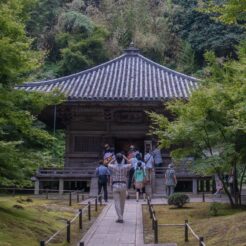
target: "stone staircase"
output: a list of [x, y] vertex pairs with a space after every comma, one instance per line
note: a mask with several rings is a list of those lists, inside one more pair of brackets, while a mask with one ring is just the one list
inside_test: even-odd
[[155, 191], [153, 195], [153, 197], [159, 198], [164, 196], [166, 195], [165, 188], [164, 179], [162, 178], [155, 178]]

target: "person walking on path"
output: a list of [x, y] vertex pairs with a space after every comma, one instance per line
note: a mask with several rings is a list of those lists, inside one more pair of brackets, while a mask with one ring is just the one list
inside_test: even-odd
[[165, 173], [165, 178], [166, 192], [167, 196], [169, 196], [173, 194], [174, 193], [174, 189], [177, 183], [177, 179], [176, 176], [174, 168], [173, 170], [173, 165], [172, 163], [168, 165], [168, 168]]
[[150, 153], [150, 149], [147, 149], [145, 154], [144, 157], [144, 161], [146, 166], [147, 178], [149, 182], [150, 183], [151, 183], [151, 179], [153, 167], [154, 161], [152, 154]]
[[107, 185], [110, 174], [109, 169], [103, 164], [103, 160], [102, 160], [100, 161], [99, 162], [99, 166], [96, 170], [96, 175], [98, 178], [98, 195], [101, 194], [102, 189], [103, 187], [104, 197], [104, 201], [107, 202], [108, 198]]
[[156, 145], [152, 153], [154, 161], [154, 165], [157, 167], [158, 167], [162, 166], [163, 162], [162, 155], [161, 156], [161, 151], [158, 147], [157, 145]]
[[118, 223], [123, 223], [123, 218], [125, 202], [126, 197], [127, 181], [127, 174], [131, 167], [131, 164], [122, 164], [123, 156], [120, 152], [116, 156], [116, 163], [114, 164], [109, 164], [108, 167], [111, 172], [112, 182], [113, 193], [113, 197], [115, 205], [115, 209], [118, 216], [118, 219], [115, 221]]
[[137, 165], [136, 169], [134, 173], [135, 186], [136, 190], [136, 199], [137, 203], [139, 201], [139, 197], [140, 193], [143, 193], [143, 198], [145, 201], [146, 197], [146, 194], [144, 184], [145, 179], [146, 175], [145, 170], [142, 166], [142, 162], [138, 162]]

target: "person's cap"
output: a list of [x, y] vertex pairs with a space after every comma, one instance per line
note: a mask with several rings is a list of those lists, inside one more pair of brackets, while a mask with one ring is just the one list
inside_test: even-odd
[[174, 165], [171, 163], [168, 165], [168, 168], [173, 168]]
[[107, 148], [109, 147], [109, 144], [105, 144], [104, 147]]
[[131, 144], [130, 149], [134, 149], [135, 147], [136, 146], [132, 145]]

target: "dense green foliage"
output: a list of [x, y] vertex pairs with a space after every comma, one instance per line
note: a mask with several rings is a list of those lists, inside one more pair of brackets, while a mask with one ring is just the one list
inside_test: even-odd
[[202, 1], [202, 6], [201, 10], [206, 13], [216, 13], [215, 19], [217, 19], [222, 22], [229, 24], [233, 24], [246, 25], [246, 4], [245, 0], [229, 0], [221, 1], [212, 0], [208, 1]]
[[[26, 11], [28, 8], [28, 6], [32, 4], [32, 0], [25, 0], [19, 1], [11, 0], [9, 1], [1, 1], [0, 4], [0, 65], [0, 89], [2, 86], [6, 87], [10, 86], [20, 81], [23, 75], [30, 72], [30, 70], [36, 67], [38, 62], [37, 56], [39, 56], [38, 52], [31, 51], [29, 47], [30, 47], [31, 41], [26, 35], [24, 22], [26, 19]], [[16, 21], [17, 17], [19, 21]]]
[[224, 57], [231, 56], [235, 57], [235, 46], [245, 37], [243, 28], [238, 26], [227, 26], [210, 18], [210, 14], [198, 10], [200, 1], [194, 0], [190, 1], [178, 0], [126, 0], [122, 1], [108, 0], [59, 0], [53, 1], [39, 0], [31, 12], [31, 17], [27, 25], [27, 31], [34, 40], [34, 44], [37, 49], [46, 51], [46, 57], [44, 65], [38, 74], [38, 78], [50, 78], [69, 74], [86, 69], [118, 55], [133, 41], [143, 54], [157, 62], [167, 66], [189, 74], [198, 74], [205, 64], [203, 54], [208, 50], [214, 51], [217, 56]]
[[31, 13], [31, 17], [27, 23], [27, 30], [29, 34], [35, 40], [34, 44], [36, 49], [43, 50], [46, 52], [46, 56], [44, 65], [36, 77], [44, 79], [52, 78], [57, 76], [66, 75], [80, 71], [96, 65], [107, 60], [107, 53], [105, 47], [105, 41], [107, 38], [107, 32], [104, 28], [97, 25], [83, 13], [82, 9], [84, 5], [83, 1], [65, 1], [59, 0], [53, 1], [41, 0], [36, 4]]
[[31, 181], [26, 178], [31, 176], [36, 167], [40, 164], [42, 157], [41, 149], [50, 147], [53, 141], [53, 137], [48, 134], [44, 129], [44, 125], [38, 121], [37, 116], [40, 111], [47, 105], [57, 103], [59, 99], [50, 95], [43, 95], [36, 93], [29, 93], [15, 90], [14, 86], [22, 81], [37, 65], [41, 56], [39, 52], [31, 50], [30, 45], [32, 40], [27, 37], [25, 30], [25, 23], [27, 16], [27, 11], [32, 2], [27, 0], [20, 1], [14, 0], [9, 1], [2, 1], [0, 4], [0, 61], [1, 64], [0, 69], [0, 185], [27, 185]]
[[223, 178], [223, 173], [230, 173], [232, 169], [235, 176], [234, 186], [237, 187], [237, 170], [242, 169], [240, 173], [243, 177], [245, 173], [246, 163], [245, 153], [246, 149], [245, 139], [246, 135], [246, 113], [245, 109], [246, 105], [246, 85], [245, 81], [246, 75], [246, 42], [243, 42], [239, 48], [238, 53], [239, 61], [229, 60], [223, 63], [215, 57], [214, 53], [207, 53], [206, 57], [209, 64], [206, 71], [208, 76], [199, 82], [201, 87], [193, 93], [186, 104], [181, 101], [168, 102], [167, 107], [176, 117], [175, 121], [169, 122], [165, 116], [152, 113], [150, 114], [157, 128], [153, 128], [154, 133], [159, 137], [161, 145], [166, 148], [173, 147], [172, 155], [177, 158], [181, 158], [191, 156], [195, 156], [195, 165], [193, 168], [198, 174], [212, 174], [217, 173], [223, 184], [225, 191], [233, 204], [232, 197], [228, 190], [228, 185]]
[[204, 60], [203, 56], [205, 52], [209, 50], [214, 51], [217, 56], [222, 57], [231, 56], [235, 56], [235, 50], [233, 47], [239, 43], [245, 36], [243, 28], [235, 26], [227, 26], [221, 23], [217, 22], [210, 18], [209, 14], [198, 12], [197, 8], [198, 6], [198, 1], [173, 0], [173, 4], [170, 9], [168, 9], [166, 14], [168, 21], [169, 26], [171, 30], [184, 40], [190, 44], [195, 54], [198, 64], [202, 65]]

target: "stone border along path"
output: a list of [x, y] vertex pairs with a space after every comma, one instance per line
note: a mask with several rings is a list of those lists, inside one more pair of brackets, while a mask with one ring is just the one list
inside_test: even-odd
[[[147, 203], [141, 201], [137, 203], [134, 198], [131, 200], [126, 200], [124, 216], [124, 223], [120, 224], [115, 222], [117, 218], [115, 210], [113, 201], [111, 200], [105, 207], [99, 216], [94, 223], [81, 240], [85, 246], [99, 246], [103, 245], [112, 246], [172, 246], [177, 246], [177, 243], [155, 244], [144, 244], [143, 235], [142, 210], [142, 205]], [[207, 197], [205, 202], [211, 202], [215, 201], [220, 202], [228, 202], [227, 198]], [[155, 198], [150, 201], [154, 204], [167, 204], [167, 199], [163, 198]], [[202, 197], [195, 196], [190, 198], [190, 202], [202, 202]], [[87, 199], [80, 204], [87, 204]]]

